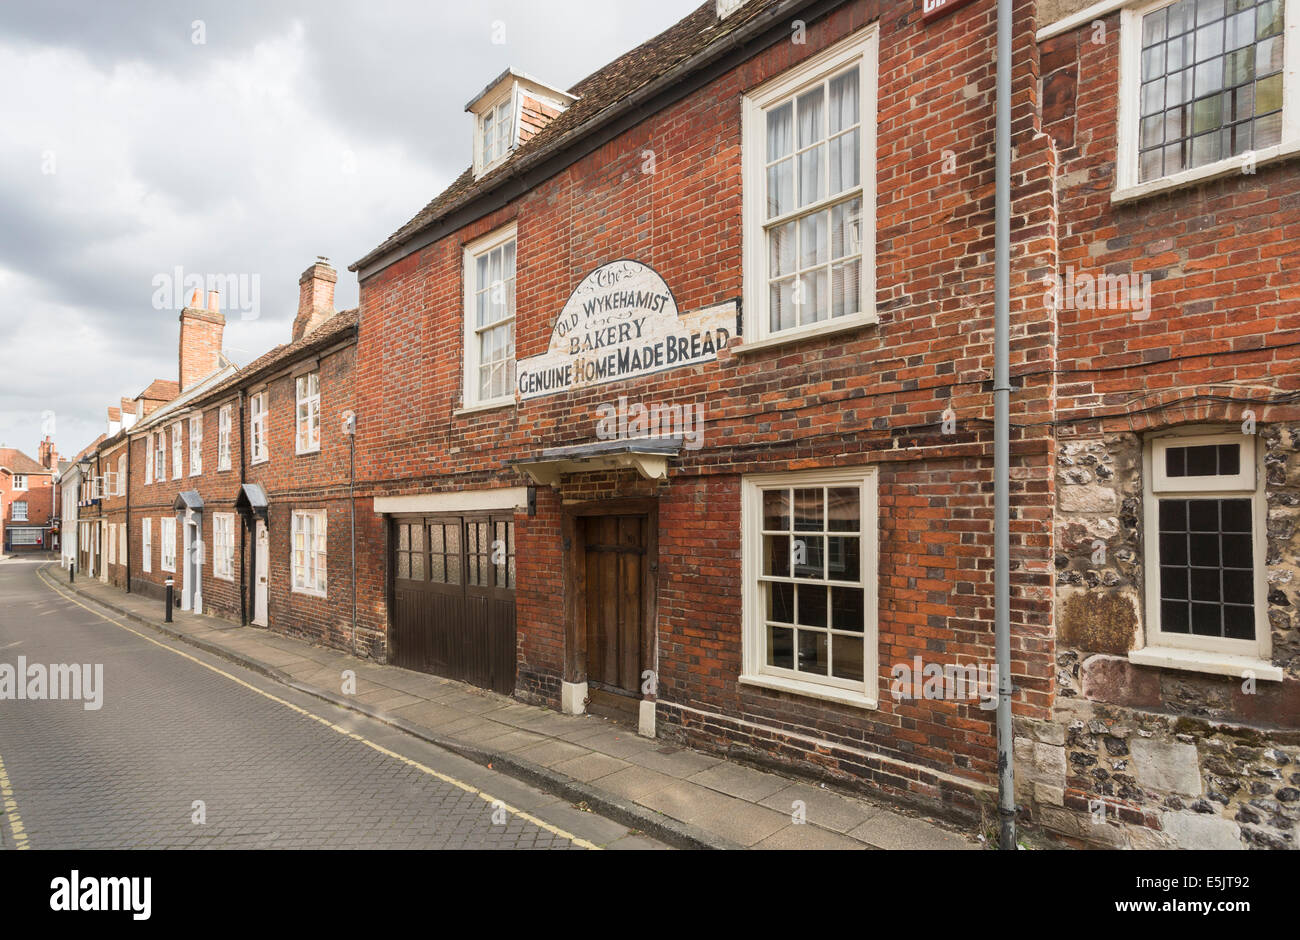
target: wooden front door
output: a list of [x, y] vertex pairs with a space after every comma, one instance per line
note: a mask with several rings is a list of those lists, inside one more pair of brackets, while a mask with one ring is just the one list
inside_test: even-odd
[[391, 662], [398, 666], [460, 680], [507, 695], [513, 694], [516, 675], [515, 548], [513, 515], [394, 518], [390, 568], [392, 573]]
[[649, 578], [649, 519], [646, 515], [587, 516], [577, 520], [582, 552], [577, 561], [582, 567], [582, 587], [581, 611], [585, 624], [586, 654], [586, 678], [590, 689], [636, 699], [641, 697], [645, 659], [647, 595]]

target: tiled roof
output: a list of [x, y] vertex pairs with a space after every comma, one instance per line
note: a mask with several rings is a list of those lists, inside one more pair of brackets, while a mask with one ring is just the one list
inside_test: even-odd
[[169, 401], [177, 397], [180, 393], [181, 389], [178, 381], [156, 379], [136, 398], [160, 401]]
[[48, 468], [43, 467], [40, 463], [15, 448], [0, 448], [0, 466], [18, 474], [28, 475], [33, 474], [47, 474], [51, 472]]
[[541, 151], [569, 136], [578, 137], [608, 109], [779, 4], [782, 0], [751, 0], [724, 21], [718, 21], [715, 0], [711, 0], [667, 30], [608, 64], [569, 90], [580, 99], [526, 142], [520, 144], [502, 164], [475, 181], [471, 167], [390, 238], [349, 268], [354, 271], [401, 245], [413, 236], [502, 183], [541, 156]]
[[291, 361], [307, 350], [329, 345], [357, 327], [359, 320], [359, 309], [353, 309], [336, 313], [313, 332], [294, 342], [277, 346], [213, 388], [204, 398], [215, 397], [259, 374]]

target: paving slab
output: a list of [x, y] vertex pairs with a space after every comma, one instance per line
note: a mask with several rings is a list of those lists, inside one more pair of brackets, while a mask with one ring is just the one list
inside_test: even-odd
[[789, 818], [765, 807], [728, 797], [704, 787], [683, 781], [678, 781], [664, 788], [639, 799], [639, 803], [687, 823], [697, 826], [743, 846], [752, 846], [790, 824]]
[[690, 782], [702, 785], [714, 790], [752, 802], [758, 802], [790, 786], [791, 781], [785, 778], [753, 769], [742, 765], [719, 761], [712, 766], [698, 772], [687, 778]]
[[864, 801], [848, 799], [828, 790], [808, 784], [796, 783], [758, 801], [762, 805], [787, 814], [795, 812], [795, 801], [802, 802], [806, 821], [822, 828], [842, 833], [847, 833], [882, 812], [883, 808]]
[[906, 850], [979, 850], [979, 844], [935, 826], [924, 820], [906, 816], [886, 810], [876, 815], [849, 833], [851, 837], [883, 849]]
[[588, 782], [597, 780], [628, 767], [628, 762], [602, 753], [589, 753], [582, 756], [559, 762], [551, 768], [577, 780]]
[[799, 825], [791, 824], [754, 845], [753, 849], [766, 850], [815, 850], [819, 851], [832, 850], [843, 850], [864, 851], [872, 848], [864, 843], [843, 834], [824, 829], [818, 826], [805, 824]]
[[631, 754], [626, 758], [631, 762], [668, 775], [684, 779], [722, 763], [721, 759], [696, 752], [673, 747], [662, 747], [648, 748]]
[[636, 801], [647, 795], [663, 789], [679, 779], [636, 765], [631, 765], [625, 769], [600, 778], [600, 787], [622, 797]]

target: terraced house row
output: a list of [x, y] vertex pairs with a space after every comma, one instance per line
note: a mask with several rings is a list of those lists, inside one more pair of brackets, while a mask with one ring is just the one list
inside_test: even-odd
[[[509, 69], [470, 100], [473, 164], [453, 184], [356, 265], [361, 310], [324, 318], [332, 270], [309, 268], [293, 342], [242, 370], [221, 360], [218, 319], [195, 309], [183, 313], [180, 394], [98, 447], [99, 470], [128, 485], [82, 513], [127, 533], [103, 575], [151, 592], [175, 570], [182, 602], [571, 712], [599, 710], [653, 735], [970, 818], [992, 813], [998, 771], [988, 669], [993, 662], [994, 2], [735, 0], [710, 4], [567, 90]], [[1300, 454], [1300, 290], [1293, 275], [1300, 258], [1300, 4], [1293, 0], [1019, 0], [1013, 28], [1011, 602], [1017, 804], [1023, 820], [1076, 845], [1295, 848], [1300, 814]], [[185, 336], [217, 338], [187, 374]]]
[[133, 591], [162, 598], [170, 579], [177, 607], [339, 644], [351, 643], [351, 578], [341, 562], [329, 565], [330, 549], [344, 560], [349, 539], [350, 440], [342, 418], [352, 402], [357, 313], [332, 308], [336, 271], [320, 260], [301, 276], [301, 303], [290, 341], [240, 369], [221, 353], [225, 322], [215, 293], [204, 303], [198, 292], [180, 315], [179, 381], [157, 380], [138, 397], [110, 411], [110, 434], [83, 460], [77, 514], [79, 568], [82, 573]]

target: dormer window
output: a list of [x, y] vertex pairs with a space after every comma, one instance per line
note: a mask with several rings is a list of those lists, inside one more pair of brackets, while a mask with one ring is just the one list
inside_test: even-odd
[[515, 118], [514, 95], [509, 93], [498, 105], [489, 109], [480, 120], [479, 143], [479, 164], [485, 171], [494, 166], [513, 148], [515, 135]]
[[480, 177], [505, 161], [516, 148], [525, 143], [557, 117], [575, 101], [576, 97], [513, 70], [507, 70], [487, 87], [465, 107], [475, 118], [474, 175]]

